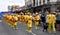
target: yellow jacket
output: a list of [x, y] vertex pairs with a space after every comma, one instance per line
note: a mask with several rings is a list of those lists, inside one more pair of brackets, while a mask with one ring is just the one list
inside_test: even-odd
[[20, 22], [21, 20], [21, 15], [18, 16], [19, 20]]
[[27, 16], [27, 23], [32, 23], [33, 16], [32, 18], [31, 14], [30, 16]]
[[12, 16], [12, 20], [13, 22], [17, 22], [18, 21], [18, 17], [16, 16]]
[[28, 15], [25, 15], [24, 18], [25, 23], [28, 17]]
[[11, 14], [9, 17], [9, 20], [13, 19], [12, 18]]
[[24, 21], [24, 14], [23, 16], [21, 15], [17, 16], [19, 17], [19, 19], [21, 22]]
[[55, 23], [56, 22], [56, 18], [55, 15], [51, 14], [49, 14], [47, 20], [48, 23]]
[[39, 15], [38, 15], [34, 17], [33, 20], [40, 20], [40, 19]]

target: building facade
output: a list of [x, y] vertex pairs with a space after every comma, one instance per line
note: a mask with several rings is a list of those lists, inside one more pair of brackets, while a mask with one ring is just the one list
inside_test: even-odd
[[[25, 5], [27, 8], [32, 7], [37, 7], [34, 9], [39, 10], [40, 9], [44, 11], [48, 10], [49, 11], [54, 11], [58, 9], [56, 8], [60, 9], [59, 5], [60, 7], [60, 0], [24, 0], [26, 1], [25, 4]], [[29, 1], [29, 2], [28, 3], [28, 1]]]
[[8, 11], [14, 12], [15, 11], [20, 11], [26, 8], [24, 7], [25, 6], [21, 7], [18, 5], [11, 5], [13, 6], [8, 6]]
[[38, 6], [49, 3], [51, 1], [49, 0], [25, 0], [25, 6], [31, 5], [31, 7], [35, 6], [34, 7]]
[[13, 6], [8, 6], [8, 11], [13, 11], [13, 12], [17, 10], [18, 10], [19, 5], [11, 5]]

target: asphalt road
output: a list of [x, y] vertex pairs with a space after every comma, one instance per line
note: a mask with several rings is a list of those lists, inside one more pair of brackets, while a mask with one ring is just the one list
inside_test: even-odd
[[44, 32], [42, 31], [42, 27], [40, 27], [37, 31], [35, 28], [33, 23], [32, 33], [29, 33], [25, 30], [27, 30], [27, 26], [26, 25], [19, 22], [18, 23], [18, 30], [15, 30], [8, 25], [6, 24], [7, 23], [2, 20], [0, 20], [0, 35], [60, 35], [60, 32], [58, 30], [56, 34], [52, 33], [54, 32], [50, 33]]

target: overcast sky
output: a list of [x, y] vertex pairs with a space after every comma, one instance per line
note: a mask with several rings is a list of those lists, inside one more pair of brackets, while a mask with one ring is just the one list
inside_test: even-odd
[[[7, 10], [8, 5], [15, 5], [13, 4], [23, 6], [25, 5], [25, 0], [0, 0], [0, 12], [3, 11], [7, 11], [8, 9]], [[50, 0], [53, 1], [57, 1], [55, 0]]]
[[17, 5], [24, 6], [25, 4], [24, 0], [0, 0], [0, 12], [3, 11], [7, 11], [8, 9], [7, 10], [8, 5]]

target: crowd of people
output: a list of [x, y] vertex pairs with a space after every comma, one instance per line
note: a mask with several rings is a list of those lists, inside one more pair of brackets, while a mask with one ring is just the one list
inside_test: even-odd
[[20, 22], [27, 25], [27, 30], [28, 32], [32, 32], [32, 23], [34, 23], [35, 29], [39, 29], [40, 26], [39, 26], [42, 22], [43, 26], [43, 33], [44, 31], [45, 30], [50, 33], [51, 33], [51, 31], [52, 29], [55, 34], [56, 32], [55, 24], [56, 22], [56, 18], [55, 13], [51, 12], [50, 13], [48, 12], [41, 12], [43, 13], [39, 12], [40, 13], [36, 12], [32, 14], [28, 9], [25, 13], [21, 12], [20, 14], [11, 14], [13, 15], [9, 14], [4, 14], [4, 21], [8, 23], [9, 25], [15, 29], [19, 29], [17, 27], [17, 21], [21, 21]]

